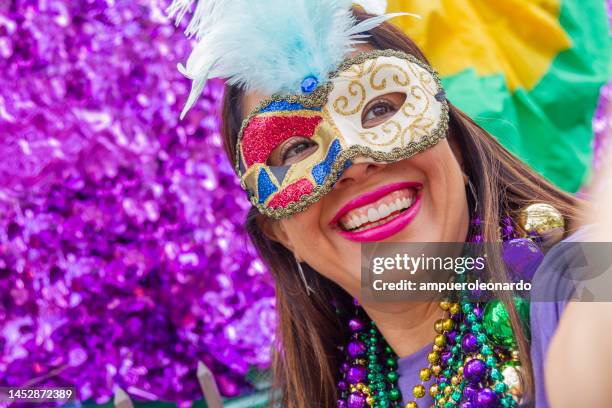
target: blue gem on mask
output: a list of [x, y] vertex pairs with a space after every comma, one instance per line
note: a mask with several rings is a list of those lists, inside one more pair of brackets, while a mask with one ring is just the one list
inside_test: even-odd
[[314, 179], [317, 183], [319, 185], [323, 184], [328, 175], [331, 173], [331, 169], [335, 161], [339, 154], [341, 149], [340, 143], [337, 139], [332, 142], [327, 155], [324, 161], [314, 166], [311, 173]]
[[435, 95], [435, 99], [440, 102], [443, 102], [446, 98], [446, 94], [444, 90], [441, 90]]
[[301, 89], [303, 93], [310, 93], [314, 91], [317, 87], [319, 83], [318, 79], [316, 77], [312, 76], [307, 76], [309, 77], [304, 78], [301, 84]]
[[278, 191], [278, 189], [269, 176], [265, 169], [262, 168], [259, 173], [257, 183], [259, 204], [264, 204], [271, 195]]

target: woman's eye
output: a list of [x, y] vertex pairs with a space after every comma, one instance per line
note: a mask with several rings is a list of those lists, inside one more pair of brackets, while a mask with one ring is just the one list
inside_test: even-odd
[[270, 157], [269, 164], [274, 166], [289, 165], [298, 162], [312, 154], [319, 147], [316, 143], [309, 139], [304, 137], [292, 137], [276, 148]]
[[384, 122], [393, 116], [405, 102], [406, 95], [401, 93], [391, 93], [374, 100], [367, 104], [363, 111], [362, 118], [362, 124], [363, 128], [372, 128]]
[[368, 109], [365, 113], [364, 118], [364, 122], [385, 119], [393, 114], [398, 110], [390, 103], [385, 101], [377, 102], [370, 107]]

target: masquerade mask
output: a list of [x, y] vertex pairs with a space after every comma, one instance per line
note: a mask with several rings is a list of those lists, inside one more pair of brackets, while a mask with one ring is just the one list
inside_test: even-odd
[[[262, 213], [274, 218], [287, 217], [305, 209], [330, 191], [345, 169], [357, 162], [377, 162], [390, 163], [405, 159], [434, 145], [447, 134], [448, 122], [448, 106], [440, 81], [432, 69], [411, 55], [391, 50], [365, 52], [344, 61], [336, 71], [330, 75], [330, 82], [305, 95], [277, 95], [260, 103], [245, 120], [238, 137], [236, 167], [242, 186], [248, 193], [251, 201]], [[376, 100], [400, 94], [403, 101], [392, 114], [382, 115], [383, 119], [376, 121]]]

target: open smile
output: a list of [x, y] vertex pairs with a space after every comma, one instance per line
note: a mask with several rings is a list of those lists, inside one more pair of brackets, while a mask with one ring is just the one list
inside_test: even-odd
[[330, 223], [333, 227], [337, 227], [342, 235], [348, 239], [356, 241], [378, 241], [383, 240], [397, 233], [407, 226], [416, 216], [420, 208], [422, 183], [406, 182], [387, 185], [376, 190], [362, 195], [352, 200], [339, 210]]

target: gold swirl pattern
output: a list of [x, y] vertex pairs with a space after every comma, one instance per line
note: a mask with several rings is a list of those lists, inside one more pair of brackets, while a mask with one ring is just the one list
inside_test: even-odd
[[416, 102], [424, 101], [423, 107], [418, 108], [416, 104], [408, 100], [411, 98], [407, 98], [407, 101], [401, 109], [403, 113], [407, 118], [423, 116], [430, 108], [430, 99], [428, 98], [428, 94], [422, 87], [414, 86], [410, 88], [410, 96], [412, 96]]
[[[339, 114], [345, 116], [350, 116], [355, 114], [360, 111], [365, 103], [366, 95], [366, 90], [362, 83], [358, 80], [354, 80], [350, 82], [348, 87], [348, 91], [351, 96], [360, 98], [357, 104], [353, 109], [349, 109], [350, 102], [348, 97], [344, 96], [345, 95], [339, 97], [333, 102], [334, 110]], [[357, 91], [355, 90], [355, 86], [359, 90]]]
[[[346, 139], [354, 138], [349, 144], [364, 143], [368, 146], [387, 150], [396, 146], [405, 146], [423, 138], [433, 131], [438, 122], [432, 116], [439, 116], [440, 103], [435, 100], [438, 89], [438, 82], [429, 70], [404, 58], [394, 58], [394, 56], [379, 56], [370, 60], [360, 61], [339, 71], [329, 97], [333, 107], [330, 118], [338, 123], [341, 134], [346, 134]], [[373, 128], [362, 131], [361, 112], [367, 101], [393, 92], [401, 92], [407, 95], [404, 103], [393, 117]], [[350, 80], [349, 85], [345, 84]]]
[[413, 75], [413, 76], [417, 78], [421, 85], [424, 90], [430, 95], [435, 97], [437, 93], [437, 90], [431, 87], [436, 87], [435, 79], [431, 75], [429, 72], [421, 67], [410, 64], [409, 69]]
[[408, 143], [413, 143], [417, 140], [428, 136], [431, 132], [433, 125], [435, 124], [433, 119], [424, 117], [421, 115], [414, 120], [410, 125], [403, 130], [401, 135], [402, 147], [406, 145], [406, 138], [409, 137]]
[[394, 73], [392, 77], [395, 84], [401, 86], [409, 86], [410, 82], [410, 77], [407, 71], [400, 66], [396, 64], [385, 63], [380, 65], [373, 70], [371, 75], [369, 79], [370, 86], [375, 90], [385, 90], [387, 87], [387, 77], [391, 73], [386, 72], [381, 81], [377, 85], [376, 81], [376, 77], [384, 68], [387, 71], [391, 70], [396, 70], [400, 72], [404, 79], [400, 79], [399, 73]]
[[365, 142], [370, 145], [379, 147], [388, 146], [395, 144], [402, 134], [402, 127], [399, 122], [390, 120], [381, 125], [381, 129], [384, 133], [389, 134], [393, 134], [390, 140], [380, 143], [376, 142], [380, 135], [378, 133], [371, 131], [361, 132], [358, 134], [359, 138]]

